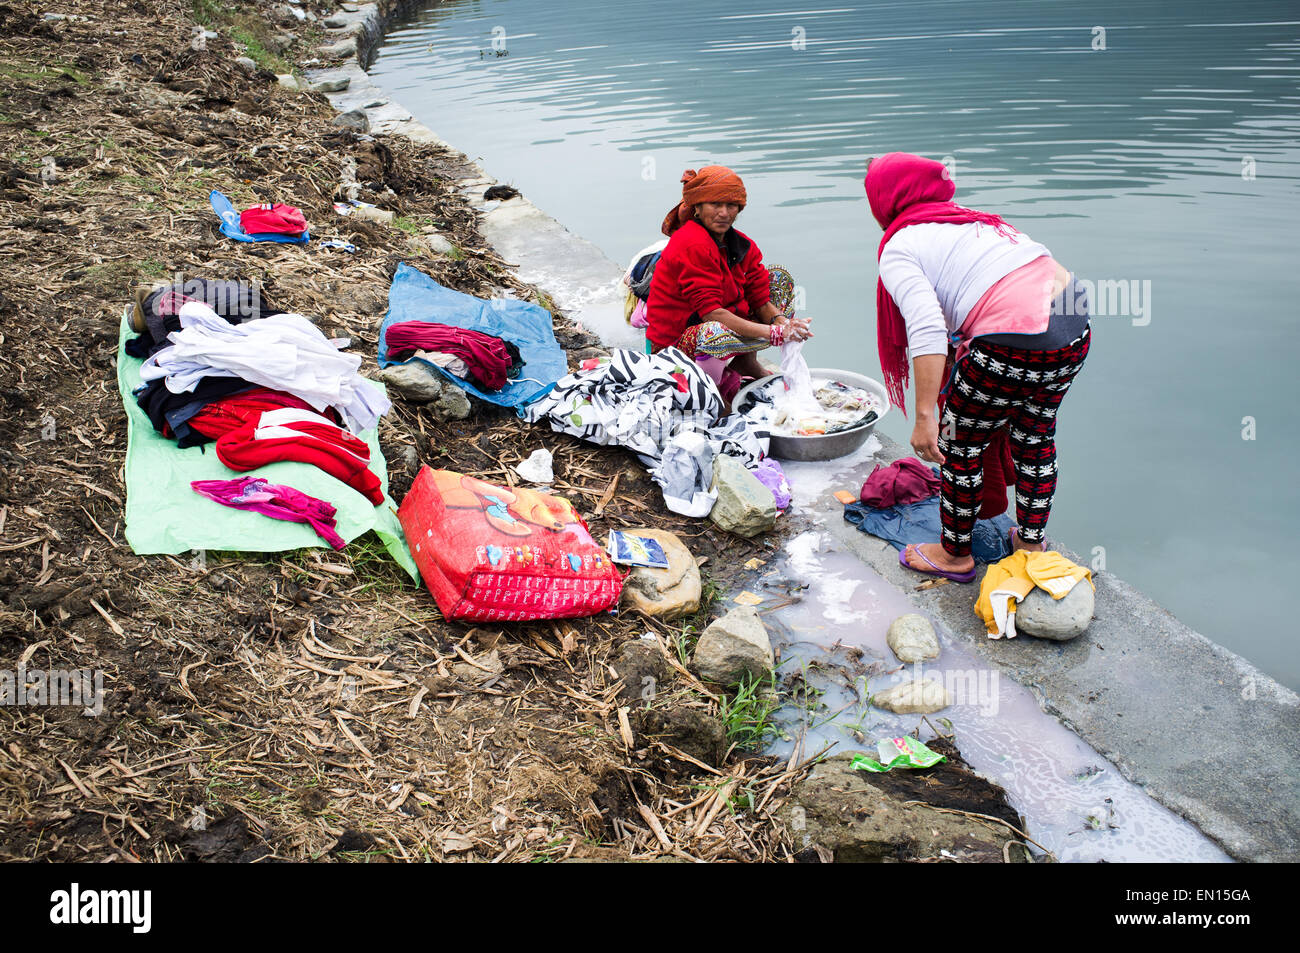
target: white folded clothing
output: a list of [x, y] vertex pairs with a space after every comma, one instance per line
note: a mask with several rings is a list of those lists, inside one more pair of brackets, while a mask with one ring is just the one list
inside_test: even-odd
[[193, 390], [202, 378], [209, 376], [234, 377], [297, 396], [321, 411], [332, 406], [342, 413], [351, 430], [358, 432], [373, 428], [392, 403], [370, 382], [357, 373], [362, 358], [337, 350], [349, 342], [328, 340], [310, 320], [299, 314], [278, 314], [236, 325], [229, 323], [201, 302], [190, 301], [179, 310], [180, 330], [167, 335], [171, 344], [147, 359], [140, 369], [142, 381], [165, 378], [167, 388], [175, 394]]

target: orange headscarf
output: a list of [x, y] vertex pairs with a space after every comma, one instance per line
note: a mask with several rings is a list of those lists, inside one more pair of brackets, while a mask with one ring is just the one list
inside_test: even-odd
[[706, 202], [719, 203], [736, 203], [743, 209], [747, 200], [747, 195], [743, 182], [739, 176], [727, 167], [714, 165], [695, 170], [685, 170], [681, 178], [682, 188], [682, 202], [666, 215], [661, 228], [663, 234], [670, 235], [678, 228], [691, 219], [695, 205]]

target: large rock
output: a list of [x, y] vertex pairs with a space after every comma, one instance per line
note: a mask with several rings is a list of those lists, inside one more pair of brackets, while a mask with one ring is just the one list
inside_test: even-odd
[[441, 374], [422, 361], [413, 360], [406, 363], [392, 365], [381, 370], [380, 375], [381, 379], [387, 386], [396, 391], [406, 400], [416, 403], [428, 403], [441, 397], [447, 384]]
[[310, 88], [314, 91], [324, 93], [334, 93], [346, 91], [350, 85], [350, 77], [346, 76], [342, 76], [318, 80], [312, 83]]
[[1056, 641], [1067, 641], [1080, 635], [1087, 629], [1094, 611], [1095, 597], [1092, 585], [1086, 580], [1081, 580], [1063, 599], [1055, 600], [1046, 592], [1036, 587], [1021, 602], [1014, 616], [1017, 634], [1025, 634]]
[[752, 537], [770, 530], [775, 526], [777, 510], [772, 492], [764, 485], [734, 457], [724, 454], [715, 456], [713, 488], [719, 494], [709, 517], [721, 529], [746, 537]]
[[940, 647], [933, 625], [923, 616], [912, 612], [896, 618], [888, 629], [887, 642], [890, 648], [901, 661], [909, 663], [937, 658], [940, 653]]
[[708, 626], [700, 636], [693, 655], [693, 667], [700, 678], [726, 685], [736, 684], [746, 675], [761, 679], [774, 665], [774, 654], [771, 643], [761, 618], [751, 605], [734, 609]]
[[[819, 855], [839, 863], [950, 860], [1002, 863], [1004, 843], [1015, 835], [1002, 826], [961, 815], [941, 813], [919, 804], [904, 803], [914, 797], [900, 797], [885, 790], [883, 776], [874, 776], [848, 767], [853, 755], [848, 753], [822, 760], [795, 787], [778, 813], [802, 858], [813, 860]], [[1012, 851], [1013, 860], [1025, 860], [1023, 853]]]
[[669, 562], [668, 569], [634, 567], [624, 584], [622, 600], [625, 607], [646, 616], [657, 617], [668, 621], [692, 614], [698, 610], [702, 593], [702, 580], [696, 561], [687, 547], [672, 533], [662, 530], [647, 528], [628, 528], [623, 531], [629, 534], [651, 538], [660, 543]]
[[332, 122], [333, 126], [353, 131], [358, 134], [368, 133], [370, 129], [370, 123], [368, 117], [364, 111], [359, 109], [352, 109], [335, 117]]
[[871, 705], [901, 714], [927, 714], [939, 711], [951, 705], [953, 701], [951, 695], [943, 685], [930, 679], [914, 679], [895, 686], [883, 692], [874, 694], [871, 699]]

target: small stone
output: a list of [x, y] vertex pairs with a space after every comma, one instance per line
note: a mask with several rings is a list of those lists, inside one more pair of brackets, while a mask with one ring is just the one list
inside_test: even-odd
[[237, 66], [249, 73], [255, 73], [258, 68], [257, 63], [249, 57], [245, 56], [240, 56], [234, 61]]
[[311, 89], [317, 92], [326, 93], [335, 93], [347, 90], [350, 85], [350, 77], [338, 77], [336, 78], [327, 79], [316, 81], [311, 84]]
[[476, 664], [465, 662], [453, 663], [450, 667], [453, 674], [468, 681], [480, 683], [492, 678], [504, 671], [504, 664], [501, 660], [498, 649], [493, 649], [490, 653], [483, 654], [473, 660]]
[[935, 631], [929, 620], [920, 614], [910, 613], [899, 617], [891, 623], [887, 635], [887, 642], [890, 648], [901, 661], [908, 663], [937, 658], [941, 652]]
[[672, 532], [641, 527], [623, 529], [630, 535], [648, 537], [660, 543], [669, 562], [668, 568], [634, 567], [624, 584], [622, 599], [624, 606], [643, 615], [670, 621], [697, 612], [702, 594], [702, 580], [696, 561], [688, 548]]
[[453, 384], [444, 387], [442, 395], [429, 405], [434, 415], [436, 421], [457, 420], [468, 418], [473, 410], [468, 397], [462, 389]]
[[338, 29], [346, 26], [351, 22], [351, 18], [340, 14], [334, 14], [324, 20], [323, 24], [326, 28], [333, 29]]
[[370, 126], [369, 119], [363, 110], [354, 109], [340, 114], [332, 122], [332, 126], [350, 130], [359, 134], [369, 133]]
[[412, 360], [407, 363], [392, 365], [381, 370], [380, 378], [386, 385], [396, 391], [405, 399], [414, 403], [427, 403], [439, 399], [443, 394], [445, 387], [445, 378], [425, 362], [417, 360]]
[[1077, 637], [1085, 631], [1090, 623], [1095, 607], [1095, 597], [1093, 586], [1085, 579], [1077, 583], [1066, 596], [1059, 600], [1053, 599], [1049, 593], [1036, 587], [1022, 600], [1015, 613], [1015, 625], [1017, 633], [1055, 641], [1066, 641]]
[[744, 537], [752, 537], [770, 530], [775, 526], [777, 511], [772, 492], [734, 457], [726, 454], [720, 454], [715, 458], [713, 488], [719, 495], [708, 518], [720, 528]]
[[445, 237], [434, 231], [423, 235], [416, 241], [424, 246], [431, 255], [451, 255], [455, 250], [455, 245]]
[[297, 91], [301, 88], [298, 78], [290, 74], [277, 74], [276, 78], [280, 86], [286, 89]]
[[319, 48], [318, 52], [328, 59], [343, 59], [356, 56], [358, 51], [355, 37], [350, 37], [336, 43]]
[[902, 714], [928, 714], [944, 709], [953, 703], [951, 694], [940, 683], [927, 679], [915, 679], [871, 696], [871, 704], [876, 707]]
[[762, 619], [752, 606], [744, 606], [731, 611], [705, 628], [697, 643], [692, 662], [695, 671], [704, 679], [726, 685], [736, 684], [746, 675], [762, 678], [774, 665], [774, 653]]

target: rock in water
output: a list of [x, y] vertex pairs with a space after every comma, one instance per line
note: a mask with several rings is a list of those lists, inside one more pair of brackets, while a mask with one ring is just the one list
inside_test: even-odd
[[939, 683], [928, 679], [914, 679], [873, 695], [870, 702], [873, 706], [902, 714], [928, 714], [944, 709], [952, 704], [951, 694]]
[[763, 677], [774, 667], [774, 653], [764, 625], [756, 610], [751, 605], [734, 609], [708, 626], [698, 640], [693, 657], [693, 666], [700, 678], [726, 685], [736, 684], [745, 676]]
[[930, 621], [920, 614], [910, 613], [899, 617], [891, 623], [887, 635], [887, 642], [890, 648], [901, 661], [908, 663], [937, 658], [941, 652], [935, 631]]
[[668, 569], [634, 567], [624, 584], [622, 599], [624, 606], [644, 615], [663, 619], [668, 621], [692, 614], [698, 610], [702, 592], [702, 581], [698, 567], [690, 551], [674, 534], [662, 530], [646, 528], [625, 528], [624, 533], [653, 539], [660, 543], [669, 562]]
[[1076, 584], [1066, 596], [1056, 601], [1047, 592], [1036, 587], [1021, 602], [1014, 616], [1017, 634], [1025, 634], [1056, 641], [1066, 641], [1081, 635], [1087, 628], [1094, 612], [1095, 596], [1092, 585], [1085, 579]]
[[719, 494], [709, 517], [719, 528], [746, 537], [752, 537], [770, 530], [775, 526], [777, 511], [772, 492], [734, 457], [724, 454], [715, 456], [713, 489]]

